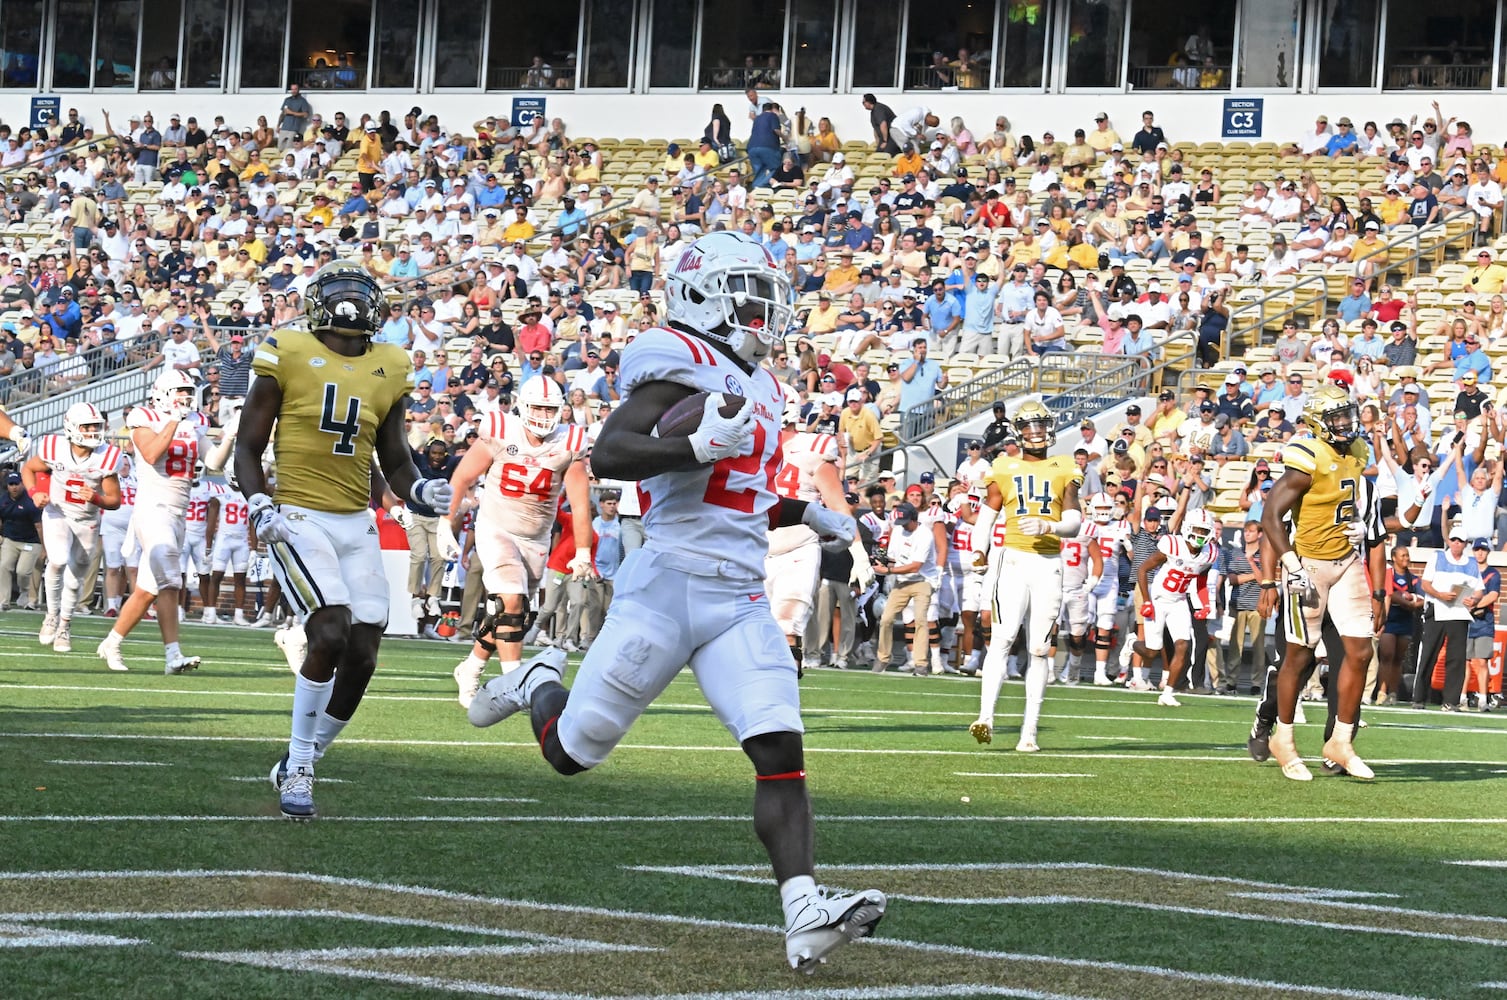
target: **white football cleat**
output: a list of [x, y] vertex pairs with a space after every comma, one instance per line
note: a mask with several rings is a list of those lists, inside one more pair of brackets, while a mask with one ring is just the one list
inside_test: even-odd
[[232, 621], [234, 625], [245, 627], [249, 627], [251, 623], [245, 616], [244, 611], [238, 608], [235, 612]]
[[969, 732], [979, 744], [988, 744], [992, 742], [992, 721], [987, 721], [981, 718], [969, 726]]
[[458, 687], [458, 701], [463, 708], [469, 709], [478, 692], [480, 684], [480, 678], [485, 668], [485, 663], [479, 668], [469, 667], [469, 657], [454, 668], [452, 675]]
[[1281, 728], [1274, 727], [1269, 743], [1271, 755], [1279, 763], [1283, 775], [1291, 780], [1300, 781], [1313, 781], [1313, 775], [1296, 750], [1290, 729], [1284, 732]]
[[58, 626], [59, 616], [50, 612], [46, 614], [38, 633], [38, 643], [45, 646], [50, 645], [54, 642]]
[[97, 648], [96, 652], [99, 657], [105, 660], [109, 669], [118, 672], [127, 672], [128, 668], [125, 662], [119, 645], [108, 646], [102, 641]]
[[60, 619], [53, 639], [52, 648], [54, 652], [67, 653], [72, 651], [71, 638], [71, 621], [67, 619]]
[[528, 707], [528, 693], [531, 676], [543, 672], [539, 680], [561, 681], [566, 660], [566, 652], [558, 647], [544, 650], [512, 671], [489, 681], [478, 690], [468, 708], [468, 718], [472, 725], [481, 728], [492, 726]]
[[1112, 686], [1113, 682], [1103, 670], [1096, 672], [1093, 681], [1094, 686]]
[[1126, 685], [1127, 690], [1139, 692], [1148, 692], [1154, 689], [1149, 680], [1138, 678], [1132, 678]]
[[291, 672], [298, 674], [306, 656], [307, 642], [303, 627], [296, 624], [288, 628], [277, 630], [274, 634], [274, 642], [284, 655]]
[[1374, 771], [1355, 754], [1353, 744], [1348, 741], [1341, 741], [1331, 737], [1324, 745], [1322, 752], [1324, 760], [1330, 764], [1341, 768], [1352, 777], [1365, 781], [1374, 780]]
[[871, 934], [884, 915], [887, 899], [884, 893], [872, 889], [844, 895], [832, 895], [829, 888], [818, 886], [817, 893], [807, 896], [787, 927], [787, 958], [792, 969], [811, 973], [816, 965], [824, 963], [827, 955], [840, 946]]
[[202, 615], [201, 620], [202, 624], [209, 625], [214, 625], [219, 623], [218, 615], [213, 608], [205, 608]]
[[272, 616], [269, 611], [263, 610], [256, 619], [248, 623], [248, 627], [253, 628], [263, 628], [272, 623]]
[[1162, 706], [1171, 707], [1181, 707], [1171, 688], [1163, 688], [1158, 698], [1157, 703]]
[[180, 654], [179, 657], [166, 660], [164, 672], [167, 675], [176, 675], [197, 669], [200, 665], [201, 661], [200, 657]]
[[1019, 739], [1015, 747], [1016, 752], [1027, 753], [1034, 753], [1039, 751], [1039, 747], [1034, 738], [1029, 738], [1023, 735]]

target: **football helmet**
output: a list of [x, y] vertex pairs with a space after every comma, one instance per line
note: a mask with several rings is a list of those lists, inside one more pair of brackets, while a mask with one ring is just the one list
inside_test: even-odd
[[311, 330], [328, 330], [342, 335], [362, 337], [370, 336], [379, 324], [380, 311], [386, 303], [379, 284], [365, 269], [350, 261], [333, 261], [316, 271], [305, 290], [305, 312]]
[[741, 233], [720, 231], [703, 235], [682, 252], [665, 282], [667, 319], [702, 337], [725, 345], [742, 361], [754, 363], [766, 356], [794, 321], [793, 298], [790, 282], [766, 248]]
[[69, 407], [64, 416], [64, 434], [71, 445], [87, 448], [95, 448], [103, 443], [106, 424], [105, 419], [96, 406], [86, 402], [78, 402]]
[[553, 379], [537, 374], [524, 383], [518, 395], [518, 408], [520, 416], [528, 430], [541, 439], [552, 433], [558, 424], [565, 401], [562, 390]]
[[1091, 518], [1094, 523], [1103, 525], [1111, 523], [1115, 516], [1116, 504], [1112, 497], [1107, 492], [1098, 492], [1091, 496], [1088, 504]]
[[1025, 402], [1017, 410], [1013, 419], [1015, 427], [1020, 436], [1022, 449], [1028, 453], [1043, 456], [1055, 441], [1055, 419], [1050, 411], [1042, 402], [1033, 399]]
[[168, 369], [156, 378], [149, 394], [149, 404], [154, 410], [171, 415], [180, 415], [187, 412], [193, 408], [196, 394], [196, 384], [193, 378], [185, 372], [175, 369]]
[[1195, 508], [1185, 514], [1180, 533], [1191, 549], [1198, 552], [1217, 532], [1217, 525], [1211, 513], [1202, 508]]
[[1300, 419], [1316, 437], [1338, 448], [1347, 447], [1358, 435], [1358, 410], [1349, 392], [1338, 384], [1328, 383], [1314, 388], [1305, 404]]
[[782, 425], [794, 425], [799, 426], [803, 423], [802, 416], [802, 408], [800, 404], [792, 401], [786, 403], [783, 412], [782, 421]]

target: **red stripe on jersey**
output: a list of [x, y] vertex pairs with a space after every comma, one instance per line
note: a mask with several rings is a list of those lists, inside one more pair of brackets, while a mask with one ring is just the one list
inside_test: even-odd
[[495, 410], [489, 417], [489, 422], [487, 436], [493, 439], [500, 440], [503, 438], [505, 431], [505, 415]]
[[41, 450], [41, 456], [44, 462], [49, 462], [54, 461], [54, 456], [56, 436], [52, 434], [43, 440]]
[[584, 450], [586, 442], [586, 429], [580, 425], [576, 425], [571, 428], [571, 436], [568, 446], [569, 450], [573, 452], [580, 452]]
[[106, 471], [115, 471], [119, 466], [122, 453], [118, 447], [112, 445], [108, 447], [104, 457], [104, 467]]
[[672, 334], [686, 344], [691, 353], [693, 361], [698, 364], [708, 364], [715, 365], [715, 360], [710, 357], [711, 352], [706, 350], [707, 358], [703, 358], [703, 348], [690, 337], [675, 330], [667, 330]]

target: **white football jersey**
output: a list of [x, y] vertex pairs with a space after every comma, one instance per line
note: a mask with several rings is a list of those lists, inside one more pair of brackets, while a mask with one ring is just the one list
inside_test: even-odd
[[[129, 472], [123, 472], [117, 476], [122, 500], [120, 507], [115, 510], [106, 510], [102, 512], [102, 529], [106, 531], [125, 532], [128, 528], [135, 508], [137, 485], [134, 475]], [[129, 469], [129, 459], [123, 468]]]
[[480, 418], [475, 446], [487, 449], [493, 457], [480, 497], [479, 518], [483, 526], [523, 539], [548, 540], [564, 485], [564, 474], [573, 463], [583, 457], [588, 444], [585, 427], [575, 424], [560, 424], [537, 445], [531, 444], [522, 418], [495, 411]]
[[1197, 551], [1190, 550], [1186, 540], [1178, 535], [1165, 535], [1158, 541], [1158, 550], [1166, 556], [1166, 560], [1157, 569], [1151, 582], [1152, 597], [1159, 600], [1179, 600], [1186, 594], [1198, 577], [1207, 572], [1217, 559], [1218, 547], [1211, 542], [1207, 542]]
[[954, 572], [960, 571], [966, 566], [971, 566], [972, 560], [971, 550], [972, 546], [971, 539], [972, 525], [958, 518], [952, 527], [951, 542], [949, 549], [948, 564], [949, 571]]
[[[1118, 590], [1120, 563], [1119, 555], [1126, 548], [1130, 532], [1129, 524], [1124, 520], [1113, 520], [1107, 524], [1100, 524], [1091, 521], [1084, 524], [1079, 536], [1095, 538], [1099, 544], [1103, 562], [1102, 582], [1111, 583]], [[1108, 589], [1101, 586], [1101, 590], [1107, 593]]]
[[76, 456], [67, 438], [59, 433], [43, 437], [34, 452], [47, 467], [51, 476], [48, 509], [60, 513], [68, 520], [98, 525], [102, 510], [87, 500], [106, 477], [118, 476], [125, 455], [119, 447], [104, 442], [82, 457]]
[[[207, 419], [195, 411], [179, 421], [170, 443], [156, 462], [137, 461], [138, 501], [139, 505], [164, 508], [172, 514], [184, 515], [189, 505], [195, 466], [208, 449], [206, 445]], [[171, 418], [160, 412], [144, 406], [133, 408], [127, 419], [127, 429], [144, 428], [154, 433], [159, 433]]]
[[1089, 547], [1095, 544], [1091, 537], [1087, 535], [1085, 530], [1080, 530], [1080, 535], [1062, 539], [1061, 551], [1062, 569], [1062, 582], [1064, 589], [1078, 588], [1085, 582], [1092, 568], [1092, 559]]
[[223, 500], [224, 494], [228, 492], [228, 488], [218, 483], [202, 480], [191, 488], [189, 503], [185, 513], [185, 519], [188, 538], [201, 539], [206, 538], [209, 516], [209, 505], [211, 500]]
[[742, 455], [657, 475], [639, 482], [638, 492], [648, 548], [679, 553], [700, 561], [721, 560], [723, 573], [751, 580], [763, 580], [771, 513], [780, 503], [774, 484], [781, 462], [780, 428], [785, 398], [782, 387], [762, 365], [749, 373], [707, 343], [683, 332], [657, 327], [643, 332], [623, 351], [620, 372], [626, 393], [647, 382], [666, 381], [700, 391], [733, 393], [753, 400], [754, 432]]
[[[821, 498], [815, 477], [823, 465], [838, 462], [840, 455], [835, 435], [798, 432], [781, 445], [783, 463], [775, 478], [775, 490], [783, 498], [818, 503]], [[803, 545], [817, 544], [817, 535], [809, 528], [802, 524], [772, 529], [769, 541], [771, 554], [781, 554]]]
[[247, 502], [240, 492], [227, 486], [222, 486], [218, 497], [220, 501], [219, 518], [217, 528], [217, 536], [227, 531], [244, 535], [247, 530], [247, 524], [249, 520], [249, 510]]

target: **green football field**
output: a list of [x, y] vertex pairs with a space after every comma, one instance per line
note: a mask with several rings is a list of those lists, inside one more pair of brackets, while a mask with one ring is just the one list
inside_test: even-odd
[[[124, 647], [132, 672], [113, 675], [92, 654], [106, 620], [77, 620], [74, 654], [59, 656], [35, 644], [36, 614], [0, 617], [0, 997], [227, 998], [313, 996], [856, 997], [1002, 996], [1040, 998], [1507, 997], [1507, 718], [1374, 709], [1358, 745], [1379, 776], [1372, 785], [1321, 776], [1301, 786], [1248, 759], [1244, 747], [1253, 698], [1188, 697], [1179, 711], [1157, 707], [1154, 696], [1081, 686], [1049, 688], [1038, 755], [1012, 752], [1022, 687], [1006, 685], [995, 744], [979, 748], [965, 731], [977, 713], [977, 680], [818, 671], [802, 681], [821, 882], [886, 890], [892, 903], [875, 939], [840, 951], [810, 978], [785, 968], [778, 901], [750, 822], [751, 770], [685, 674], [597, 771], [566, 780], [543, 764], [522, 716], [485, 731], [468, 726], [449, 673], [463, 646], [391, 640], [359, 716], [319, 767], [317, 823], [283, 821], [266, 774], [286, 742], [292, 681], [269, 631], [188, 626], [184, 646], [205, 659], [197, 673], [165, 678], [153, 627]], [[1321, 746], [1322, 709], [1313, 705], [1298, 744], [1312, 758]]]

